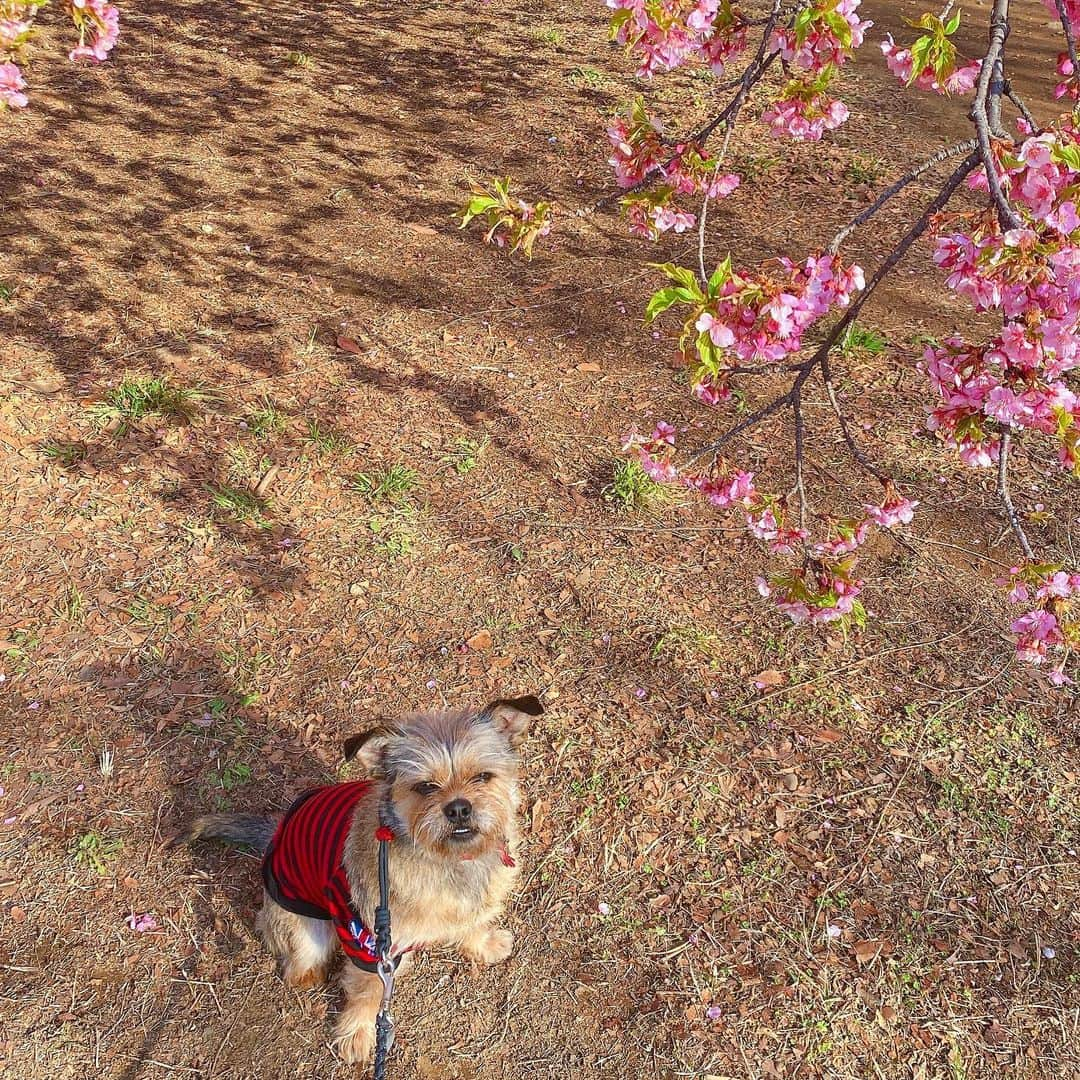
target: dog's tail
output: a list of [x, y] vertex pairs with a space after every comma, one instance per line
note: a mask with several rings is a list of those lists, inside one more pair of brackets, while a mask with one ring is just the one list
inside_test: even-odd
[[173, 845], [192, 842], [201, 839], [219, 839], [231, 843], [249, 846], [261, 854], [268, 848], [279, 820], [275, 817], [239, 814], [210, 814], [198, 818], [172, 840]]

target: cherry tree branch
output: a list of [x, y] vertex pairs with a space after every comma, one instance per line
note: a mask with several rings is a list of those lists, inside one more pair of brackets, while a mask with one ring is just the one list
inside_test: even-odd
[[1002, 189], [990, 140], [997, 136], [1000, 126], [1000, 96], [1003, 90], [1002, 55], [1009, 30], [1008, 13], [1010, 0], [995, 0], [991, 16], [989, 45], [982, 63], [973, 105], [969, 115], [976, 128], [980, 156], [986, 173], [989, 191], [995, 205], [1002, 230], [1009, 230], [1021, 227], [1020, 219], [1010, 205]]
[[1026, 557], [1034, 562], [1035, 556], [1012, 500], [1008, 485], [1008, 470], [1012, 437], [1011, 431], [1005, 430], [1001, 437], [997, 486], [998, 494], [1003, 506], [1008, 523]]
[[[769, 16], [761, 23], [754, 23], [750, 25], [763, 25], [763, 32], [754, 57], [738, 79], [733, 81], [729, 86], [738, 88], [736, 94], [720, 112], [689, 138], [670, 141], [671, 145], [678, 143], [691, 143], [703, 148], [705, 143], [714, 131], [723, 123], [729, 134], [752, 89], [761, 79], [778, 55], [778, 51], [768, 52], [769, 41], [780, 17], [783, 5], [781, 0], [774, 0]], [[656, 179], [652, 173], [631, 186], [603, 197], [594, 204], [594, 209], [603, 209], [624, 198], [651, 185]], [[795, 7], [796, 11], [807, 5], [806, 0]], [[665, 167], [677, 159], [674, 155], [665, 163]]]
[[726, 125], [724, 142], [717, 159], [717, 163], [713, 173], [712, 181], [706, 187], [698, 223], [698, 254], [700, 279], [703, 287], [707, 285], [708, 277], [705, 266], [705, 233], [708, 209], [711, 196], [710, 191], [712, 185], [718, 178], [721, 166], [727, 154], [733, 129], [733, 124]]
[[942, 149], [900, 178], [881, 193], [873, 203], [853, 218], [834, 238], [827, 248], [829, 252], [835, 254], [850, 234], [871, 218], [888, 202], [913, 182], [942, 162], [961, 153], [969, 153], [977, 147], [977, 139], [970, 139], [953, 146]]
[[779, 55], [778, 51], [768, 52], [769, 42], [780, 15], [782, 4], [781, 0], [774, 0], [772, 9], [766, 22], [756, 54], [741, 76], [736, 94], [724, 109], [689, 139], [688, 141], [702, 146], [721, 123], [731, 129], [748, 97], [751, 89], [761, 79], [768, 68]]
[[831, 351], [835, 348], [883, 279], [891, 272], [928, 228], [933, 217], [943, 209], [962, 182], [981, 161], [978, 151], [969, 154], [948, 179], [936, 197], [928, 204], [923, 213], [896, 245], [832, 329], [825, 341], [809, 359], [797, 365], [797, 374], [790, 388], [729, 429], [718, 439], [695, 452], [685, 463], [689, 466], [710, 455], [714, 456], [733, 438], [794, 402], [812, 373], [826, 362]]

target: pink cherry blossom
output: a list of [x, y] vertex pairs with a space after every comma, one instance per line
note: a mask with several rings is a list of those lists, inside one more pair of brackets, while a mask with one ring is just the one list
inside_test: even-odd
[[910, 524], [913, 519], [915, 508], [919, 505], [918, 501], [913, 501], [897, 497], [889, 498], [882, 506], [867, 505], [863, 507], [867, 516], [879, 526], [885, 528], [892, 528], [900, 524]]
[[22, 91], [27, 85], [17, 65], [10, 62], [0, 63], [0, 105], [6, 105], [13, 108], [24, 108], [28, 103], [28, 98]]
[[137, 933], [151, 933], [159, 930], [159, 924], [155, 916], [150, 913], [144, 913], [142, 914], [133, 914], [128, 917], [126, 921], [129, 928]]

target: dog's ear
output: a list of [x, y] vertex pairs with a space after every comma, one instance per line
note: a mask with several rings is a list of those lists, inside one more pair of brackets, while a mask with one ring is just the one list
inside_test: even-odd
[[355, 759], [368, 772], [374, 772], [381, 762], [383, 752], [388, 740], [398, 732], [389, 722], [381, 722], [375, 727], [349, 737], [343, 742], [343, 752], [346, 762]]
[[496, 700], [487, 706], [484, 712], [498, 731], [505, 734], [511, 746], [516, 746], [523, 740], [534, 718], [544, 714], [543, 706], [537, 697], [532, 694], [520, 697]]

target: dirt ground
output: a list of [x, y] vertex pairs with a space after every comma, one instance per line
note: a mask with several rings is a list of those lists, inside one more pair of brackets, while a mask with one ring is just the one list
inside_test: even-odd
[[[549, 709], [526, 747], [527, 845], [522, 887], [508, 917], [520, 945], [506, 966], [476, 973], [453, 955], [426, 954], [400, 990], [393, 1078], [1080, 1077], [1077, 701], [1016, 670], [996, 578], [1013, 557], [987, 476], [962, 469], [921, 431], [927, 391], [915, 370], [919, 337], [961, 316], [921, 251], [868, 309], [888, 347], [844, 357], [842, 391], [870, 449], [923, 505], [909, 536], [880, 542], [867, 560], [869, 627], [846, 637], [793, 631], [753, 590], [765, 558], [731, 521], [677, 499], [622, 509], [606, 495], [621, 433], [664, 416], [703, 438], [725, 420], [689, 400], [666, 341], [642, 329], [639, 315], [656, 281], [644, 259], [692, 259], [685, 236], [647, 249], [609, 212], [576, 214], [610, 191], [603, 120], [634, 91], [630, 64], [606, 42], [602, 3], [315, 5], [308, 9], [143, 0], [127, 5], [116, 60], [93, 70], [41, 61], [31, 69], [32, 108], [1, 119], [0, 379], [0, 1072], [18, 1080], [346, 1077], [326, 1047], [334, 993], [286, 991], [253, 934], [256, 861], [233, 851], [165, 852], [162, 838], [203, 807], [282, 808], [304, 787], [342, 774], [339, 741], [379, 713], [537, 691]], [[732, 146], [746, 186], [715, 213], [709, 250], [744, 263], [825, 240], [910, 160], [965, 132], [962, 103], [901, 93], [870, 44], [845, 81], [854, 119], [821, 149], [791, 151], [750, 128]], [[505, 174], [561, 210], [532, 264], [492, 251], [453, 221], [470, 177]], [[1076, 558], [1078, 498], [1039, 459], [1018, 460], [1020, 509], [1057, 511], [1030, 528], [1045, 551]], [[872, 493], [852, 472], [817, 400], [809, 448], [818, 500], [853, 504]], [[1053, 112], [1027, 66], [1050, 51], [1045, 8], [1023, 4], [1015, 76], [1043, 116]], [[185, 418], [155, 414], [130, 422], [113, 407], [122, 382], [164, 375]], [[783, 487], [790, 435], [780, 423], [747, 438], [743, 458]], [[853, 249], [869, 267], [928, 188], [918, 189]], [[709, 107], [708, 85], [677, 76], [655, 84], [660, 101]], [[874, 42], [919, 6], [874, 2]], [[61, 35], [49, 28], [40, 52], [59, 54]], [[146, 914], [158, 929], [139, 934], [127, 921]]]

